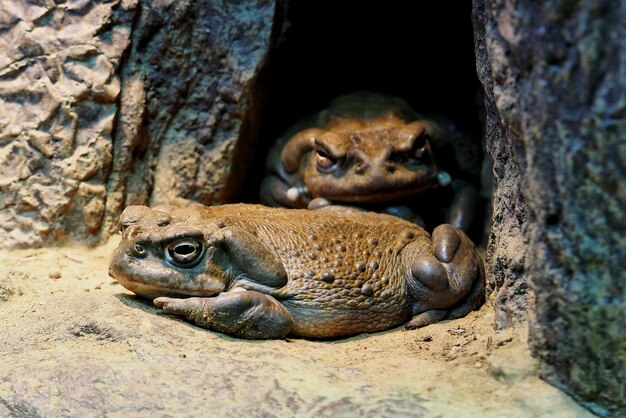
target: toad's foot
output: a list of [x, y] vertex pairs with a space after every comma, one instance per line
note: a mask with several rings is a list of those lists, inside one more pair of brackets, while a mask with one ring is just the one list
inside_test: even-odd
[[413, 319], [405, 326], [409, 329], [420, 327], [447, 318], [451, 319], [462, 316], [484, 303], [485, 291], [484, 266], [473, 244], [462, 231], [444, 223], [433, 231], [433, 255], [418, 255], [410, 258], [412, 277], [407, 281], [410, 293], [416, 302], [413, 307]]
[[262, 182], [260, 194], [260, 200], [264, 205], [276, 207], [297, 208], [305, 208], [310, 199], [308, 195], [305, 187], [300, 187], [292, 186], [277, 176], [275, 175], [268, 175]]
[[287, 335], [293, 326], [294, 320], [290, 312], [273, 297], [254, 291], [224, 292], [215, 297], [203, 298], [194, 297], [183, 299], [164, 297], [160, 297], [154, 300], [155, 306], [162, 308], [167, 313], [180, 315], [202, 327], [219, 332], [242, 338], [255, 339], [281, 338]]

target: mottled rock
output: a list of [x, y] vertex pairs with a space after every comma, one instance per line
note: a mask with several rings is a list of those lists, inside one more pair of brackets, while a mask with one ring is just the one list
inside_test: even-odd
[[102, 226], [106, 193], [104, 185], [111, 166], [112, 136], [120, 84], [117, 72], [124, 52], [129, 42], [136, 1], [87, 2], [83, 1], [62, 2], [3, 2], [0, 6], [0, 130], [0, 247], [37, 246], [71, 236], [88, 240]]
[[[511, 183], [499, 182], [498, 188], [507, 188], [513, 210], [496, 209], [496, 213], [523, 214], [507, 228], [494, 231], [500, 241], [508, 239], [507, 233], [519, 238], [510, 242], [521, 249], [527, 245], [523, 269], [519, 254], [498, 256], [492, 251], [488, 262], [493, 269], [499, 262], [518, 273], [517, 281], [526, 280], [536, 296], [536, 310], [531, 316], [530, 345], [542, 363], [541, 372], [544, 378], [571, 393], [586, 406], [601, 416], [626, 416], [626, 322], [626, 272], [622, 266], [626, 255], [626, 142], [626, 8], [623, 2], [606, 0], [570, 2], [475, 1], [475, 22], [479, 41], [484, 33], [485, 42], [479, 43], [480, 68], [487, 92], [493, 99], [488, 111], [493, 119], [490, 150], [496, 161], [502, 149], [512, 157], [498, 178], [519, 178]], [[520, 187], [527, 211], [521, 209]]]
[[121, 209], [129, 204], [173, 204], [184, 205], [191, 200], [207, 204], [223, 203], [240, 191], [243, 179], [247, 172], [247, 158], [253, 153], [259, 121], [258, 103], [260, 98], [257, 83], [273, 38], [275, 2], [258, 0], [238, 2], [204, 0], [195, 2], [143, 2], [134, 29], [132, 47], [122, 73], [122, 92], [120, 104], [120, 122], [117, 126], [113, 170], [108, 186], [113, 192], [107, 202], [109, 230], [114, 228]]
[[0, 247], [32, 247], [75, 239], [94, 243], [114, 231], [120, 211], [128, 204], [185, 204], [191, 200], [208, 204], [222, 203], [238, 193], [247, 170], [247, 157], [253, 153], [255, 133], [260, 120], [260, 90], [257, 86], [273, 36], [276, 2], [260, 0], [195, 2], [116, 0], [111, 1], [23, 2], [3, 2], [0, 6], [0, 142]]
[[484, 85], [486, 116], [486, 147], [493, 160], [493, 172], [495, 187], [493, 192], [492, 221], [486, 251], [487, 290], [492, 294], [495, 313], [494, 326], [500, 329], [524, 322], [527, 318], [533, 296], [529, 294], [524, 264], [527, 252], [528, 239], [524, 232], [528, 211], [523, 193], [524, 181], [520, 171], [520, 166], [523, 162], [514, 150], [522, 143], [514, 130], [502, 120], [497, 108], [494, 87], [494, 72], [488, 42], [496, 24], [494, 20], [485, 15], [481, 4], [476, 2], [473, 14], [475, 33], [475, 47], [478, 77]]

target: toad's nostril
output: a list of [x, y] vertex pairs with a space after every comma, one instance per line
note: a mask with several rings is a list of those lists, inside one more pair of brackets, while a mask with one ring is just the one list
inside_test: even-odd
[[135, 237], [141, 233], [141, 228], [135, 225], [128, 225], [128, 226], [121, 224], [119, 229], [124, 239], [131, 240]]
[[394, 165], [389, 164], [385, 166], [386, 173], [387, 172], [391, 174], [395, 173], [397, 169]]
[[132, 247], [132, 250], [135, 255], [140, 256], [144, 255], [146, 250], [145, 249], [144, 247], [138, 244], [134, 244]]
[[171, 224], [171, 219], [168, 217], [161, 217], [156, 220], [156, 222], [157, 226], [161, 227], [168, 226]]

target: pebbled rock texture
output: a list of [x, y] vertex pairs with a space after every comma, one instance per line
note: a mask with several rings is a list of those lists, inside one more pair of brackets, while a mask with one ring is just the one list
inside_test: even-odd
[[[542, 362], [542, 377], [571, 393], [583, 404], [600, 416], [626, 416], [626, 272], [622, 266], [626, 255], [626, 141], [626, 5], [623, 1], [531, 2], [478, 0], [473, 3], [478, 45], [479, 66], [487, 94], [491, 125], [489, 149], [496, 161], [497, 188], [511, 188], [495, 196], [509, 195], [510, 201], [496, 201], [494, 217], [518, 217], [504, 225], [493, 239], [508, 239], [507, 234], [518, 238], [507, 244], [527, 248], [525, 254], [515, 253], [509, 258], [498, 250], [491, 250], [488, 262], [492, 271], [502, 275], [505, 289], [521, 288], [525, 279], [536, 297], [536, 307], [531, 317], [529, 342], [534, 353]], [[502, 154], [504, 163], [498, 171], [498, 159]], [[518, 276], [501, 274], [509, 270]], [[506, 179], [519, 178], [509, 183]]]
[[487, 19], [480, 4], [476, 3], [472, 15], [475, 31], [475, 50], [477, 62], [477, 74], [484, 87], [485, 113], [486, 148], [491, 156], [493, 167], [492, 171], [495, 184], [492, 201], [493, 216], [486, 249], [486, 264], [487, 290], [491, 295], [495, 311], [494, 325], [497, 330], [525, 322], [532, 304], [532, 295], [528, 290], [524, 265], [527, 253], [528, 238], [525, 234], [525, 227], [528, 216], [528, 211], [523, 193], [524, 183], [520, 167], [523, 163], [523, 155], [519, 156], [515, 151], [521, 147], [521, 137], [502, 119], [497, 106], [494, 87], [494, 72], [489, 49], [487, 43], [487, 33], [492, 33], [495, 22], [491, 19]]
[[63, 240], [69, 235], [83, 239], [89, 238], [98, 232], [104, 219], [107, 193], [105, 185], [112, 163], [112, 137], [117, 109], [116, 101], [120, 92], [119, 65], [129, 42], [136, 1], [116, 1], [106, 2], [72, 1], [55, 3], [51, 1], [9, 1], [0, 3], [0, 131], [0, 247], [39, 246], [46, 242]]
[[254, 135], [259, 125], [260, 90], [257, 83], [273, 38], [273, 24], [276, 5], [273, 1], [253, 0], [239, 2], [202, 0], [198, 1], [155, 1], [142, 3], [133, 33], [132, 47], [122, 72], [122, 92], [120, 104], [120, 122], [117, 126], [113, 170], [109, 183], [110, 195], [107, 205], [111, 229], [115, 224], [121, 209], [130, 204], [184, 204], [191, 200], [207, 204], [223, 203], [239, 192], [247, 170], [246, 162], [254, 149]]
[[148, 0], [76, 1], [59, 2], [45, 1], [4, 2], [0, 3], [0, 181], [0, 247], [33, 247], [74, 239], [96, 243], [114, 230], [121, 210], [127, 204], [184, 204], [190, 200], [206, 203], [222, 203], [238, 193], [248, 167], [243, 162], [254, 149], [254, 134], [260, 122], [260, 77], [271, 42], [276, 4], [271, 1], [195, 1]]

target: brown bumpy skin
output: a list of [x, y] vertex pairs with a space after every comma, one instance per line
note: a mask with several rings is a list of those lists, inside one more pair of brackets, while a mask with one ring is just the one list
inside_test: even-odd
[[[418, 226], [391, 216], [365, 212], [288, 210], [241, 204], [212, 207], [197, 206], [174, 210], [128, 207], [120, 222], [123, 238], [111, 261], [110, 274], [135, 293], [155, 300], [155, 304], [168, 312], [181, 315], [201, 326], [244, 338], [279, 338], [288, 334], [312, 338], [331, 338], [382, 330], [404, 323], [413, 316], [432, 309], [448, 312], [465, 303], [468, 295], [472, 295], [471, 308], [485, 296], [472, 290], [485, 279], [476, 264], [480, 261], [471, 242], [461, 233], [448, 225], [442, 243], [433, 243], [428, 233]], [[413, 266], [420, 257], [426, 257], [432, 265], [420, 268]], [[459, 244], [451, 248], [448, 242], [456, 239]]]
[[[400, 98], [365, 92], [358, 92], [337, 98], [324, 110], [297, 125], [278, 139], [268, 155], [266, 167], [267, 175], [261, 186], [260, 201], [268, 206], [311, 209], [333, 204], [373, 207], [386, 213], [397, 214], [396, 206], [409, 204], [411, 208], [403, 207], [400, 216], [419, 224], [423, 221], [418, 216], [422, 210], [423, 199], [412, 199], [424, 192], [445, 187], [446, 201], [439, 204], [447, 209], [444, 221], [466, 231], [472, 222], [480, 199], [476, 190], [468, 183], [453, 178], [439, 166], [442, 160], [453, 160], [457, 157], [444, 145], [461, 136], [446, 124], [416, 114]], [[437, 155], [436, 148], [447, 149], [446, 155]]]
[[[383, 202], [406, 196], [431, 188], [436, 184], [438, 169], [429, 143], [443, 134], [443, 128], [434, 121], [416, 118], [404, 103], [387, 96], [371, 94], [354, 94], [337, 99], [328, 110], [320, 113], [312, 128], [300, 130], [278, 141], [268, 157], [268, 175], [261, 189], [261, 200], [268, 205], [301, 208], [306, 207], [310, 199], [321, 197], [335, 202], [352, 203]], [[305, 188], [297, 198], [288, 196], [287, 190], [295, 186]]]

